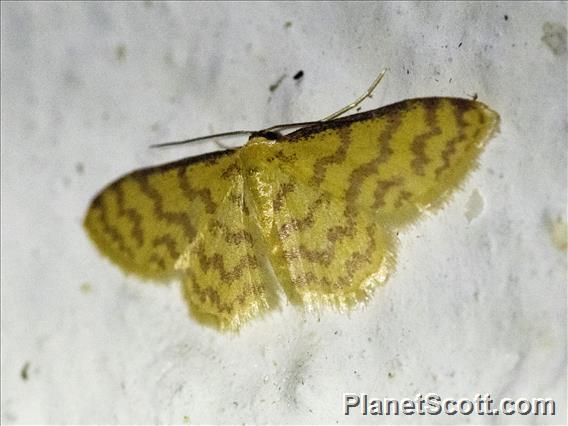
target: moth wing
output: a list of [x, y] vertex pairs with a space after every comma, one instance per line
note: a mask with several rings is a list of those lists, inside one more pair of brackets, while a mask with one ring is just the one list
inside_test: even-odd
[[422, 211], [439, 207], [463, 181], [469, 171], [476, 167], [478, 158], [486, 143], [498, 128], [499, 116], [481, 102], [456, 98], [423, 98], [407, 100], [371, 111], [353, 115], [301, 129], [286, 136], [274, 145], [275, 155], [280, 160], [278, 165], [282, 171], [301, 180], [315, 190], [329, 193], [337, 200], [377, 216], [382, 224], [398, 227], [415, 220]]
[[190, 248], [178, 261], [178, 268], [184, 271], [183, 287], [185, 296], [194, 317], [201, 322], [222, 329], [238, 329], [243, 323], [275, 306], [277, 302], [274, 279], [266, 260], [258, 226], [251, 214], [243, 188], [243, 178], [239, 175], [215, 214], [199, 232]]
[[351, 209], [328, 193], [309, 186], [291, 176], [274, 169], [265, 172], [265, 177], [274, 190], [272, 210], [273, 225], [269, 239], [272, 245], [271, 256], [272, 265], [290, 300], [296, 303], [302, 303], [310, 309], [328, 305], [341, 309], [348, 308], [368, 298], [376, 286], [386, 280], [395, 263], [396, 242], [391, 232], [378, 224], [375, 217], [363, 210]]
[[149, 279], [166, 279], [176, 272], [176, 262], [189, 248], [199, 233], [215, 215], [219, 206], [225, 198], [235, 179], [233, 171], [237, 168], [235, 155], [229, 151], [204, 155], [164, 165], [136, 171], [119, 179], [100, 192], [90, 205], [84, 221], [84, 227], [101, 252], [125, 271]]

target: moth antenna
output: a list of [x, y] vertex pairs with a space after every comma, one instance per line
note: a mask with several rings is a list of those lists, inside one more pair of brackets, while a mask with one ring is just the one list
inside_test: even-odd
[[[235, 131], [215, 134], [193, 138], [185, 140], [154, 144], [150, 145], [150, 148], [160, 148], [180, 145], [216, 138], [233, 137], [258, 133], [257, 131], [238, 130], [240, 131]], [[262, 130], [261, 132], [278, 131], [276, 130], [282, 129], [293, 128], [316, 124], [320, 123], [320, 121], [312, 121], [308, 122], [290, 123], [276, 125]], [[217, 141], [215, 143], [222, 148], [231, 149], [237, 149], [233, 147], [228, 147]]]
[[[369, 87], [366, 92], [354, 101], [336, 112], [320, 120], [316, 121], [280, 124], [262, 130], [263, 132], [267, 132], [318, 124], [322, 122], [332, 120], [342, 115], [356, 107], [366, 99], [372, 97], [373, 92], [381, 81], [386, 73], [387, 69], [383, 69]], [[150, 148], [160, 148], [174, 146], [216, 138], [235, 137], [235, 136], [250, 135], [256, 132], [253, 131], [242, 130], [234, 131], [198, 137], [185, 140], [162, 143], [150, 145]], [[231, 147], [227, 147], [219, 142], [215, 142], [221, 147], [229, 149], [236, 149]]]
[[372, 97], [373, 92], [383, 78], [387, 70], [386, 68], [381, 71], [377, 77], [369, 87], [366, 92], [354, 101], [338, 111], [328, 116], [320, 121], [328, 121], [338, 117], [358, 106], [362, 102], [367, 98]]
[[317, 124], [321, 123], [321, 121], [317, 120], [319, 121], [300, 122], [296, 123], [286, 123], [272, 126], [268, 128], [262, 130], [261, 132], [267, 132], [276, 131], [282, 129], [284, 129], [300, 127]]
[[254, 131], [240, 130], [238, 131], [234, 131], [222, 133], [215, 134], [193, 138], [185, 140], [169, 142], [157, 144], [150, 145], [150, 148], [160, 148], [164, 147], [180, 145], [194, 142], [206, 140], [219, 137], [232, 137], [246, 135], [250, 135]]

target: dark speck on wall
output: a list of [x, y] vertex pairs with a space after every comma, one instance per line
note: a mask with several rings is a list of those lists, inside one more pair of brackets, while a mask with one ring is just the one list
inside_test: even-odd
[[286, 76], [285, 74], [284, 74], [274, 83], [269, 86], [269, 90], [270, 92], [274, 92], [280, 85]]
[[117, 61], [122, 62], [126, 59], [127, 48], [126, 47], [124, 44], [120, 44], [115, 47], [115, 56]]
[[543, 25], [543, 35], [541, 39], [551, 50], [553, 54], [558, 56], [564, 54], [568, 51], [567, 44], [567, 33], [566, 26], [561, 23], [557, 22], [545, 22]]
[[75, 167], [76, 173], [80, 175], [83, 174], [84, 170], [84, 166], [82, 162], [77, 162], [75, 165]]
[[504, 15], [504, 20], [507, 21], [508, 21], [509, 17], [508, 15]]
[[22, 368], [20, 373], [22, 380], [27, 381], [29, 377], [29, 371], [30, 363], [28, 362], [26, 362]]
[[294, 80], [300, 80], [304, 75], [304, 74], [303, 70], [301, 70], [297, 72], [293, 77]]

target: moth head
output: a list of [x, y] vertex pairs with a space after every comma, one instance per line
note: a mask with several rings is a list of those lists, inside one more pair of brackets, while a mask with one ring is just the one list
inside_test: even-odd
[[284, 137], [281, 133], [273, 131], [268, 131], [263, 130], [251, 133], [248, 143], [249, 145], [271, 143], [281, 139]]

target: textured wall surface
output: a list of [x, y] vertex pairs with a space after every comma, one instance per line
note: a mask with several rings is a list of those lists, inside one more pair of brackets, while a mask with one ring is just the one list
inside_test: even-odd
[[[566, 3], [95, 3], [2, 3], [2, 143], [2, 299], [2, 423], [379, 423], [566, 423], [566, 256], [565, 245], [567, 161], [567, 94]], [[477, 96], [501, 115], [501, 132], [488, 146], [475, 173], [445, 208], [401, 233], [397, 270], [366, 306], [347, 315], [328, 311], [311, 314], [289, 305], [245, 327], [239, 334], [222, 334], [190, 320], [178, 283], [160, 287], [126, 276], [97, 252], [82, 230], [81, 221], [92, 197], [111, 180], [134, 169], [218, 149], [213, 141], [174, 149], [148, 150], [149, 144], [236, 129], [258, 129], [282, 122], [316, 120], [342, 107], [361, 93], [384, 66], [390, 70], [365, 110], [408, 98], [424, 96]], [[557, 416], [464, 417], [456, 416], [375, 417], [343, 414], [343, 393], [400, 398], [435, 392], [443, 398], [471, 398], [479, 392], [495, 398], [556, 398]], [[298, 82], [291, 77], [301, 69], [305, 76]], [[285, 75], [273, 92], [269, 87]]]

